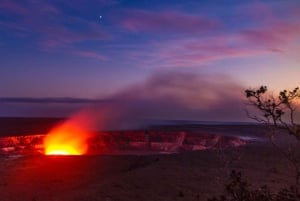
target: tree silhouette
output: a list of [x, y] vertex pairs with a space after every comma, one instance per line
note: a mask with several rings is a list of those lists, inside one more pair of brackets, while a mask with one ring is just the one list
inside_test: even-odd
[[243, 178], [241, 172], [237, 172], [233, 170], [230, 175], [229, 181], [228, 182], [225, 186], [225, 194], [221, 195], [217, 198], [216, 196], [207, 200], [208, 201], [294, 201], [299, 200], [295, 191], [295, 188], [292, 187], [288, 189], [286, 188], [281, 189], [278, 193], [272, 193], [270, 189], [266, 186], [262, 186], [258, 188], [254, 188], [248, 182], [248, 181]]
[[[213, 197], [207, 201], [300, 201], [300, 158], [294, 150], [290, 149], [286, 150], [277, 145], [274, 140], [274, 135], [276, 131], [283, 130], [288, 131], [287, 133], [295, 138], [297, 142], [300, 142], [300, 126], [295, 117], [297, 110], [297, 101], [300, 101], [300, 91], [298, 87], [291, 91], [285, 90], [281, 91], [277, 97], [269, 93], [266, 86], [262, 86], [256, 89], [249, 89], [245, 90], [245, 94], [248, 101], [246, 104], [256, 109], [256, 112], [247, 110], [248, 117], [267, 126], [268, 130], [268, 134], [270, 141], [285, 157], [294, 167], [295, 171], [295, 184], [288, 188], [281, 189], [278, 193], [272, 194], [270, 190], [267, 186], [263, 186], [257, 189], [253, 188], [242, 176], [240, 172], [232, 171], [228, 182], [225, 186], [225, 194], [218, 197]], [[295, 148], [299, 150], [299, 147]]]
[[274, 134], [279, 130], [286, 130], [288, 134], [293, 136], [300, 143], [300, 127], [295, 118], [297, 110], [297, 104], [299, 104], [300, 98], [300, 91], [298, 87], [291, 91], [287, 90], [281, 91], [277, 97], [269, 93], [266, 86], [262, 86], [257, 89], [249, 89], [245, 90], [245, 94], [248, 101], [247, 105], [254, 107], [259, 113], [258, 115], [252, 114], [247, 110], [247, 114], [249, 118], [253, 119], [258, 122], [263, 123], [269, 128], [268, 133], [270, 141], [285, 157], [294, 166], [295, 170], [295, 183], [294, 187], [299, 201], [300, 199], [300, 195], [299, 191], [300, 187], [300, 159], [295, 150], [291, 149], [286, 150], [277, 145], [274, 140]]
[[291, 135], [295, 136], [300, 141], [300, 129], [299, 125], [295, 121], [295, 114], [296, 110], [295, 101], [300, 98], [300, 92], [298, 87], [291, 91], [284, 90], [280, 92], [278, 98], [277, 98], [272, 95], [267, 94], [267, 86], [262, 86], [258, 89], [249, 89], [245, 90], [245, 93], [250, 105], [251, 105], [258, 109], [263, 114], [259, 117], [248, 114], [249, 117], [259, 122], [261, 122], [274, 125], [274, 126], [287, 129]]

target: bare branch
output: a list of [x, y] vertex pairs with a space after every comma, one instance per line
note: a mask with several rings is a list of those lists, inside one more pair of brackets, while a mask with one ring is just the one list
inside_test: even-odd
[[296, 107], [294, 106], [294, 102], [296, 99], [300, 99], [300, 92], [298, 87], [291, 91], [284, 90], [280, 92], [277, 98], [275, 96], [267, 94], [267, 86], [262, 86], [257, 89], [249, 89], [245, 90], [245, 94], [248, 100], [247, 106], [251, 106], [262, 114], [258, 116], [248, 113], [250, 111], [246, 110], [247, 117], [260, 123], [264, 123], [268, 128], [269, 132], [268, 134], [269, 140], [274, 147], [294, 166], [295, 170], [295, 176], [296, 191], [300, 201], [300, 164], [297, 156], [289, 150], [287, 152], [277, 145], [274, 140], [274, 135], [277, 129], [282, 129], [287, 130], [289, 134], [293, 136], [300, 142], [300, 125], [295, 122]]

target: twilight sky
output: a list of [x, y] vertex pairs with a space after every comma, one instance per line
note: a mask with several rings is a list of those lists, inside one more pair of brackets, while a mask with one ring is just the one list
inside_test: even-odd
[[[300, 86], [300, 58], [300, 0], [281, 1], [277, 0], [254, 1], [230, 0], [226, 1], [220, 0], [177, 0], [167, 1], [155, 0], [151, 1], [141, 0], [23, 0], [0, 0], [0, 116], [64, 116], [76, 110], [88, 102], [98, 104], [114, 100], [119, 103], [124, 98], [131, 101], [128, 108], [146, 118], [165, 118], [176, 117], [176, 119], [241, 120], [242, 112], [231, 112], [236, 99], [241, 99], [243, 89], [264, 84], [275, 91]], [[204, 118], [212, 110], [219, 114], [208, 118]], [[131, 105], [140, 105], [133, 109]], [[146, 107], [148, 111], [142, 112]]]

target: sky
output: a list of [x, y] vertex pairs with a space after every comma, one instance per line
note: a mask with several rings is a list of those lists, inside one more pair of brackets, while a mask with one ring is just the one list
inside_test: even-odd
[[219, 120], [239, 121], [244, 118], [243, 107], [238, 100], [243, 98], [243, 89], [266, 85], [275, 92], [284, 89], [299, 86], [300, 64], [300, 1], [296, 0], [283, 1], [279, 0], [250, 1], [236, 0], [184, 0], [152, 0], [48, 0], [0, 0], [0, 116], [66, 116], [86, 105], [94, 104], [98, 105], [109, 102], [117, 102], [118, 106], [125, 100], [127, 111], [134, 111], [135, 117], [168, 119]]

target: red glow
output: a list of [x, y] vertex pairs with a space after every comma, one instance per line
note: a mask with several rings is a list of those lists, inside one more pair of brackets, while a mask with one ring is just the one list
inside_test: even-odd
[[54, 129], [49, 133], [47, 135], [44, 140], [45, 154], [46, 155], [81, 155], [86, 154], [88, 146], [87, 143], [88, 133], [81, 128], [78, 124], [78, 122], [74, 122], [68, 121], [63, 124], [59, 126]]

